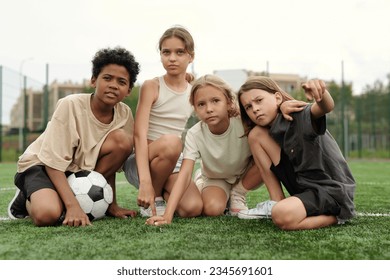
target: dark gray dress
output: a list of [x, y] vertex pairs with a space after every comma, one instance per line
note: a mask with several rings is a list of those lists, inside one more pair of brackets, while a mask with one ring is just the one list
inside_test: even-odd
[[293, 122], [286, 121], [280, 113], [277, 117], [270, 128], [270, 134], [281, 147], [281, 162], [276, 166], [272, 165], [271, 169], [282, 183], [290, 194], [299, 197], [304, 203], [308, 216], [312, 216], [324, 214], [337, 216], [339, 223], [343, 223], [355, 215], [354, 204], [353, 200], [356, 184], [352, 174], [335, 140], [326, 128], [326, 117], [324, 116], [312, 122], [310, 109], [312, 105], [307, 105], [303, 111], [292, 114]]

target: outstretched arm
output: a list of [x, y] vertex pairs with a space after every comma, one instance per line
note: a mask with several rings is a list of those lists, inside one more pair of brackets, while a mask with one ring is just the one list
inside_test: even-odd
[[174, 214], [178, 204], [189, 185], [191, 181], [192, 175], [193, 170], [195, 162], [189, 159], [184, 159], [181, 166], [177, 180], [173, 186], [169, 198], [165, 212], [163, 216], [152, 216], [146, 220], [146, 224], [158, 226], [171, 223]]
[[314, 119], [317, 119], [332, 111], [334, 107], [334, 103], [333, 99], [328, 91], [327, 92], [326, 86], [324, 81], [314, 79], [316, 80], [310, 80], [302, 85], [302, 86], [305, 91], [306, 97], [310, 100], [314, 99], [315, 103], [311, 106], [311, 113]]

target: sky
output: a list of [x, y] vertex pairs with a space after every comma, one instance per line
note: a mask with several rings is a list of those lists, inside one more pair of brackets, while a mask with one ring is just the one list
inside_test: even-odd
[[[193, 69], [198, 76], [221, 70], [242, 69], [256, 71], [268, 71], [272, 73], [298, 74], [303, 77], [331, 80], [341, 83], [343, 73], [345, 82], [352, 83], [354, 94], [359, 94], [367, 86], [378, 80], [387, 83], [387, 76], [390, 72], [390, 0], [298, 0], [294, 1], [280, 0], [143, 0], [11, 0], [0, 0], [0, 65], [29, 77], [39, 83], [46, 83], [46, 65], [49, 66], [49, 80], [81, 82], [91, 77], [91, 60], [97, 49], [119, 46], [125, 47], [132, 52], [141, 66], [141, 72], [138, 78], [139, 83], [164, 73], [157, 48], [159, 38], [166, 29], [175, 25], [185, 26], [195, 39], [195, 59], [189, 70]], [[5, 103], [17, 100], [9, 97], [3, 103], [3, 123], [7, 122], [10, 106]]]

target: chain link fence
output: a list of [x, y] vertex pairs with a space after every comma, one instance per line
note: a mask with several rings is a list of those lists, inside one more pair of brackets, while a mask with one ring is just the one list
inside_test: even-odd
[[44, 83], [38, 81], [26, 76], [19, 72], [9, 68], [0, 65], [0, 133], [0, 161], [11, 161], [16, 160], [19, 155], [34, 137], [33, 133], [38, 130], [37, 127], [42, 126], [42, 115], [43, 105], [41, 101], [42, 97], [42, 93], [45, 87]]
[[[343, 99], [337, 89], [331, 88], [331, 93], [335, 100], [336, 105], [334, 111], [328, 114], [327, 121], [329, 130], [338, 143], [343, 153], [346, 158], [390, 158], [390, 83], [386, 86], [379, 81], [359, 96], [349, 95]], [[0, 143], [0, 161], [16, 161], [21, 152], [43, 131], [51, 114], [57, 99], [71, 93], [67, 90], [60, 92], [54, 98], [52, 89], [48, 89], [44, 83], [27, 77], [16, 71], [0, 65]], [[138, 100], [138, 92], [133, 92], [131, 99], [127, 101], [134, 110]], [[44, 98], [45, 88], [47, 92], [49, 102]], [[196, 121], [189, 121], [190, 126]], [[81, 92], [79, 87], [75, 92]], [[339, 89], [341, 85], [336, 85]]]

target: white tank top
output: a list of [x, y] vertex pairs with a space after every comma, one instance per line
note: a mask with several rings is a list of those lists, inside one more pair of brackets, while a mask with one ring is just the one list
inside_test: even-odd
[[176, 92], [169, 88], [166, 84], [163, 77], [159, 77], [159, 95], [157, 101], [152, 106], [150, 113], [149, 127], [148, 134], [148, 139], [153, 141], [166, 134], [174, 134], [181, 138], [182, 133], [189, 117], [190, 117], [193, 110], [189, 101], [189, 97], [191, 89], [191, 85], [189, 84], [184, 92]]

